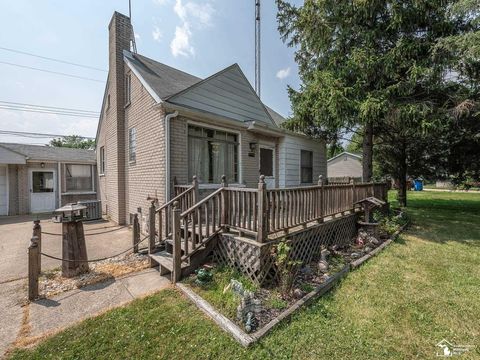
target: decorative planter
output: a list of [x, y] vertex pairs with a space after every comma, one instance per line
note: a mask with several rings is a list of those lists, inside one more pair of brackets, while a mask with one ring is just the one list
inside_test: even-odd
[[380, 233], [379, 228], [379, 223], [374, 223], [362, 221], [357, 221], [358, 226], [364, 229], [367, 233], [367, 234], [376, 238], [379, 238]]

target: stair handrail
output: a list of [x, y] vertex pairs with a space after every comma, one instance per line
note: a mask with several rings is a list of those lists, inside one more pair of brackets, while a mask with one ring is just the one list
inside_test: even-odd
[[182, 218], [184, 217], [193, 211], [197, 208], [201, 206], [212, 198], [216, 195], [222, 192], [224, 189], [225, 188], [221, 187], [219, 188], [206, 197], [192, 206], [188, 209], [181, 213], [180, 217]]
[[176, 196], [156, 209], [155, 212], [157, 213], [164, 209], [166, 207], [170, 205], [173, 205], [174, 202], [180, 199], [188, 193], [194, 190], [195, 188], [195, 186], [191, 185], [188, 189]]

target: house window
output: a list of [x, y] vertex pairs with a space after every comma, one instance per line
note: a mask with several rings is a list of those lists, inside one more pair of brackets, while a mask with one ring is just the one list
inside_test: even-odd
[[129, 162], [135, 162], [136, 160], [136, 129], [134, 128], [130, 128], [129, 131]]
[[100, 147], [99, 157], [100, 173], [100, 174], [104, 174], [105, 172], [105, 150], [103, 145], [102, 147]]
[[125, 104], [128, 105], [130, 104], [131, 100], [131, 76], [130, 74], [126, 74], [125, 79]]
[[200, 127], [199, 126], [189, 125], [188, 130], [188, 148], [189, 170], [189, 177], [196, 175], [199, 181], [203, 183], [220, 183], [222, 175], [226, 175], [227, 182], [232, 183], [238, 182], [239, 165], [238, 164], [238, 135], [223, 131]]
[[301, 183], [312, 183], [313, 181], [313, 152], [311, 151], [301, 150]]
[[66, 191], [70, 192], [93, 191], [93, 181], [92, 166], [90, 165], [70, 164], [66, 164]]

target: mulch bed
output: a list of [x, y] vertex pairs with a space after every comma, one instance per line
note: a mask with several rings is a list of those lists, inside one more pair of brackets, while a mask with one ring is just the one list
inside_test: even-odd
[[133, 253], [124, 255], [93, 263], [89, 264], [90, 271], [86, 273], [70, 278], [63, 277], [60, 267], [55, 269], [43, 272], [39, 279], [39, 291], [40, 297], [47, 298], [60, 293], [111, 279], [148, 268], [150, 265], [148, 256], [137, 253]]

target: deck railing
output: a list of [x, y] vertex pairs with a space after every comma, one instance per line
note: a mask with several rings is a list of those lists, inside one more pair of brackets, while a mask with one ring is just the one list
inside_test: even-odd
[[173, 209], [173, 204], [176, 203], [180, 214], [181, 234], [184, 250], [184, 259], [193, 251], [202, 245], [202, 239], [206, 239], [221, 229], [233, 229], [242, 234], [253, 236], [258, 242], [264, 242], [271, 233], [286, 232], [298, 226], [304, 226], [312, 222], [322, 222], [323, 218], [350, 211], [354, 211], [358, 201], [371, 196], [386, 200], [387, 194], [387, 187], [385, 183], [356, 183], [352, 180], [349, 184], [333, 185], [324, 185], [322, 176], [320, 176], [317, 185], [277, 189], [266, 189], [265, 178], [261, 175], [258, 188], [245, 188], [229, 187], [223, 176], [221, 187], [202, 200], [198, 197], [198, 183], [195, 176], [191, 185], [182, 187], [184, 191], [156, 210], [159, 226], [159, 239], [163, 240], [171, 237], [173, 232], [171, 216]]

